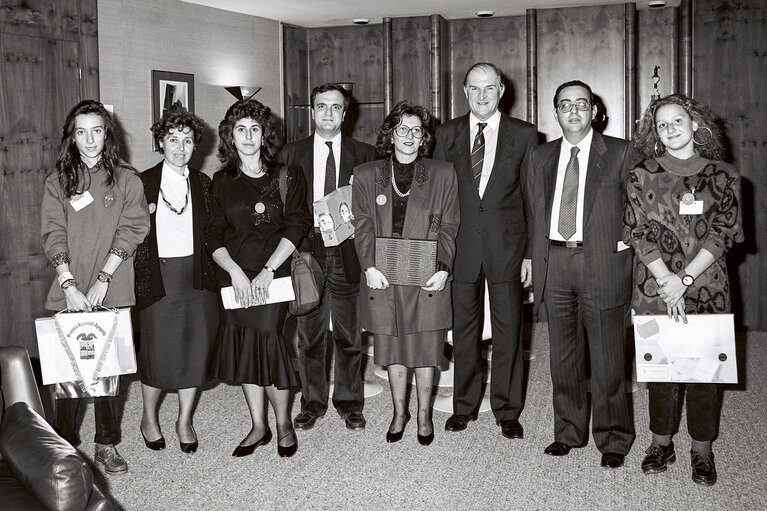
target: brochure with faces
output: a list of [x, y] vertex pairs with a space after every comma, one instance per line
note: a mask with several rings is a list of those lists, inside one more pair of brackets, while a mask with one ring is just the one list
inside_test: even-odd
[[687, 325], [681, 320], [677, 322], [666, 315], [634, 315], [637, 379], [641, 382], [686, 382], [709, 383], [738, 383], [733, 314], [703, 314], [701, 315], [687, 315]]
[[229, 286], [221, 289], [222, 302], [225, 309], [237, 309], [275, 303], [285, 302], [294, 300], [295, 298], [291, 277], [275, 278], [270, 285], [268, 291], [269, 296], [267, 300], [261, 303], [254, 301], [246, 305], [241, 304], [236, 301], [233, 287]]

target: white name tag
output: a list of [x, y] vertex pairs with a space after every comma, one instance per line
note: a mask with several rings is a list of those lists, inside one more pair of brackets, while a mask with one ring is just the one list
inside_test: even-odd
[[680, 201], [679, 214], [684, 215], [699, 215], [703, 213], [703, 201], [693, 201], [692, 204], [686, 204]]
[[95, 200], [94, 199], [88, 190], [83, 193], [78, 195], [73, 196], [70, 200], [70, 204], [75, 211], [77, 212], [86, 207]]
[[617, 252], [621, 252], [629, 249], [630, 247], [621, 240], [620, 239], [617, 243]]

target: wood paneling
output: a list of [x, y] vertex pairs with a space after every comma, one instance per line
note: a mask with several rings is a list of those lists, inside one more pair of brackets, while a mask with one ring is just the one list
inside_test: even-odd
[[286, 118], [285, 129], [285, 142], [291, 142], [307, 136], [311, 131], [311, 119], [308, 107], [311, 89], [309, 80], [307, 30], [304, 28], [284, 25], [283, 28], [284, 108]]
[[430, 91], [431, 73], [430, 40], [431, 22], [428, 16], [406, 18], [393, 18], [392, 23], [393, 94], [394, 104], [402, 100], [408, 100], [413, 103], [431, 109], [431, 98]]
[[641, 118], [642, 113], [649, 106], [653, 92], [653, 79], [654, 67], [658, 66], [660, 79], [658, 89], [661, 96], [665, 96], [678, 90], [676, 59], [678, 49], [677, 16], [677, 8], [667, 8], [665, 9], [644, 9], [638, 11], [638, 59], [637, 65], [638, 81], [638, 104], [637, 119]]
[[3, 0], [0, 4], [0, 32], [8, 34], [23, 35], [77, 41], [79, 28], [82, 20], [78, 12], [78, 2], [65, 0], [27, 0], [23, 1]]
[[79, 9], [79, 49], [81, 73], [80, 90], [80, 98], [99, 99], [99, 67], [98, 44], [98, 21], [97, 2], [90, 0], [79, 0], [77, 4]]
[[764, 169], [767, 158], [767, 101], [764, 94], [764, 84], [767, 80], [767, 18], [767, 0], [754, 0], [747, 2], [724, 2], [720, 0], [699, 0], [694, 4], [693, 21], [693, 94], [696, 99], [711, 106], [713, 110], [725, 119], [733, 154], [733, 162], [743, 177], [743, 215], [747, 242], [735, 246], [729, 257], [735, 310], [743, 325], [749, 329], [767, 330], [767, 224], [767, 176]]

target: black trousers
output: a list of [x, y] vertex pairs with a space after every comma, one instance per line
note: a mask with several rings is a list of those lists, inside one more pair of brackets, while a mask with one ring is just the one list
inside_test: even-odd
[[[587, 352], [591, 363], [592, 430], [595, 443], [600, 452], [628, 453], [635, 437], [634, 425], [630, 413], [628, 396], [625, 391], [626, 325], [626, 304], [605, 310], [595, 306], [589, 284], [598, 276], [584, 274], [584, 249], [550, 246], [544, 300], [549, 322], [550, 362], [553, 393], [555, 440], [571, 446], [585, 445], [588, 440], [589, 409], [587, 386]], [[588, 341], [587, 348], [584, 326]]]
[[722, 401], [722, 390], [720, 385], [707, 383], [696, 384], [658, 383], [648, 383], [649, 396], [650, 430], [657, 435], [673, 435], [678, 431], [682, 407], [685, 402], [686, 393], [686, 411], [688, 432], [693, 439], [699, 441], [713, 441], [718, 435], [720, 412]]
[[[497, 422], [519, 419], [523, 403], [523, 382], [524, 374], [521, 334], [522, 300], [520, 281], [488, 283], [490, 307], [493, 351], [491, 365], [490, 399], [493, 412]], [[453, 405], [455, 414], [473, 416], [477, 415], [481, 404], [483, 380], [481, 346], [484, 315], [485, 276], [482, 270], [476, 282], [463, 282], [456, 280], [452, 284], [454, 321], [453, 336], [454, 372], [454, 386]]]
[[[120, 428], [117, 420], [115, 407], [117, 396], [93, 397], [94, 407], [95, 429], [95, 442], [101, 444], [117, 444], [120, 440]], [[56, 399], [56, 407], [55, 426], [62, 437], [73, 445], [78, 445], [80, 440], [76, 422], [79, 407], [83, 399], [76, 398]]]
[[349, 282], [344, 273], [340, 250], [336, 247], [323, 247], [321, 239], [316, 237], [313, 254], [326, 274], [326, 283], [320, 307], [307, 315], [298, 317], [298, 362], [302, 388], [301, 405], [302, 411], [308, 411], [321, 416], [327, 411], [328, 391], [326, 357], [328, 332], [332, 315], [333, 329], [330, 335], [334, 348], [334, 382], [333, 405], [341, 413], [361, 411], [364, 405], [364, 393], [361, 374], [362, 353], [359, 320], [359, 283]]

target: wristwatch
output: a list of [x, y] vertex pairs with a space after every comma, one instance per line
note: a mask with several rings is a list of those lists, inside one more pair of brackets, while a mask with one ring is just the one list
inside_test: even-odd
[[268, 266], [264, 266], [264, 269], [269, 272], [271, 273], [275, 273], [275, 269], [267, 265]]
[[692, 285], [694, 283], [695, 279], [695, 278], [688, 274], [682, 271], [679, 275], [683, 284], [688, 287]]

